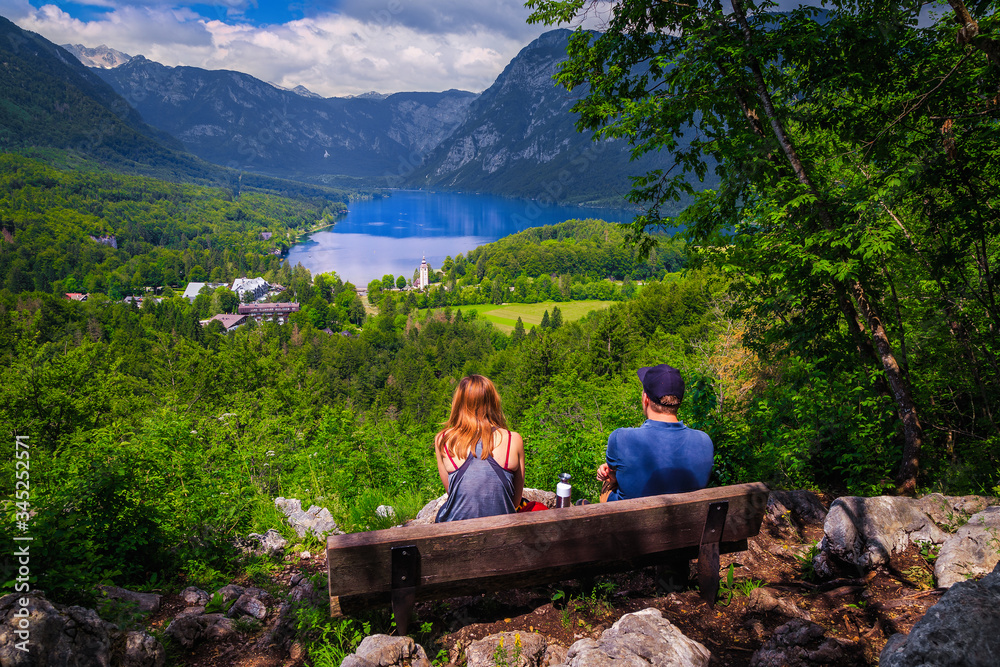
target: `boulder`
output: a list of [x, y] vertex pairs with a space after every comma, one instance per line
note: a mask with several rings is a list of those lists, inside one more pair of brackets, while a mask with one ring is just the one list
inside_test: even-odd
[[794, 619], [776, 629], [774, 634], [751, 658], [749, 667], [836, 667], [843, 665], [866, 664], [862, 657], [858, 646], [833, 638], [826, 637], [823, 627], [815, 623], [801, 619]]
[[175, 615], [175, 618], [182, 618], [188, 616], [196, 616], [201, 615], [205, 613], [205, 606], [199, 606], [195, 606], [187, 607], [182, 610]]
[[147, 613], [156, 613], [160, 608], [161, 596], [157, 594], [140, 593], [113, 586], [97, 586], [108, 598], [118, 600], [135, 603], [140, 611]]
[[799, 541], [803, 539], [802, 530], [806, 524], [820, 524], [824, 522], [827, 512], [818, 497], [813, 492], [801, 491], [771, 491], [769, 495], [762, 529], [774, 537], [783, 540], [792, 540]]
[[124, 645], [124, 652], [121, 659], [120, 667], [164, 667], [166, 660], [166, 651], [160, 642], [146, 632], [140, 631], [131, 631], [126, 634]]
[[257, 598], [245, 593], [239, 597], [229, 609], [226, 615], [231, 618], [239, 618], [249, 616], [258, 619], [262, 619], [266, 617], [268, 612], [266, 605]]
[[189, 649], [206, 640], [218, 640], [230, 636], [234, 631], [233, 621], [218, 613], [174, 618], [163, 633], [184, 648]]
[[[510, 667], [541, 667], [546, 654], [547, 644], [545, 637], [536, 633], [502, 632], [472, 642], [466, 650], [467, 667], [494, 667], [502, 662]], [[497, 660], [498, 655], [504, 656], [501, 660]]]
[[948, 588], [973, 576], [988, 574], [1000, 561], [1000, 507], [989, 507], [972, 516], [967, 523], [946, 539], [935, 562], [934, 573], [938, 588]]
[[962, 581], [951, 586], [936, 604], [931, 607], [913, 627], [908, 635], [893, 635], [882, 650], [879, 663], [880, 667], [907, 667], [915, 665], [947, 665], [957, 667], [996, 667], [1000, 649], [1000, 565], [996, 565], [992, 573], [980, 580]]
[[287, 541], [276, 529], [270, 529], [264, 534], [250, 533], [245, 539], [237, 538], [234, 543], [239, 550], [245, 553], [258, 556], [263, 555], [271, 557], [280, 556], [287, 545]]
[[207, 592], [194, 586], [190, 586], [181, 591], [180, 596], [189, 606], [204, 606], [210, 601], [211, 597]]
[[221, 596], [223, 600], [227, 604], [237, 599], [245, 593], [246, 589], [243, 587], [236, 584], [229, 584], [218, 589], [215, 594]]
[[610, 664], [634, 666], [673, 667], [708, 667], [711, 653], [701, 644], [685, 636], [656, 609], [650, 608], [638, 612], [624, 615], [610, 628], [603, 632], [600, 639], [580, 639], [569, 648], [566, 664], [570, 667], [604, 667]]
[[432, 667], [423, 648], [409, 637], [393, 637], [382, 634], [367, 636], [358, 647], [355, 653], [347, 656], [341, 663], [341, 667]]
[[376, 516], [383, 518], [395, 518], [396, 514], [395, 510], [392, 506], [384, 505], [379, 505], [376, 509]]
[[287, 499], [280, 497], [275, 500], [275, 504], [286, 516], [289, 523], [300, 537], [304, 537], [310, 532], [320, 539], [328, 534], [342, 534], [329, 511], [325, 508], [314, 505], [304, 512], [301, 507], [301, 501], [297, 499]]
[[864, 573], [887, 563], [892, 553], [903, 550], [910, 542], [925, 541], [940, 545], [948, 536], [929, 516], [920, 500], [909, 498], [880, 496], [871, 498], [859, 497], [840, 497], [832, 503], [824, 523], [824, 536], [819, 546], [819, 552], [814, 560], [814, 569], [820, 576], [829, 577], [835, 575], [838, 564], [848, 565], [860, 573]]
[[[433, 524], [438, 512], [448, 497], [446, 493], [428, 503], [420, 510], [415, 518], [404, 523], [403, 526], [422, 525]], [[524, 488], [522, 494], [523, 498], [533, 502], [538, 502], [545, 505], [550, 508], [554, 508], [556, 497], [554, 492], [530, 488]]]
[[[39, 665], [84, 665], [102, 667], [121, 664], [130, 667], [162, 667], [165, 661], [165, 651], [159, 642], [144, 632], [123, 632], [114, 625], [102, 620], [94, 610], [53, 604], [37, 593], [27, 594], [11, 594], [0, 598], [0, 665], [7, 667], [25, 667]], [[23, 614], [22, 609], [26, 610], [30, 639], [27, 652], [18, 649], [18, 643], [25, 640], [17, 635]]]

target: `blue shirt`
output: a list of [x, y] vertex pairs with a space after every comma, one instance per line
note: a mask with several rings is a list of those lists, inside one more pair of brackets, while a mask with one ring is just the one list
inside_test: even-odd
[[609, 436], [606, 457], [609, 467], [615, 471], [619, 489], [609, 494], [609, 501], [671, 493], [687, 492], [703, 488], [707, 485], [713, 463], [714, 448], [710, 437], [704, 432], [688, 428], [681, 422], [664, 422], [648, 420], [639, 428], [619, 428]]

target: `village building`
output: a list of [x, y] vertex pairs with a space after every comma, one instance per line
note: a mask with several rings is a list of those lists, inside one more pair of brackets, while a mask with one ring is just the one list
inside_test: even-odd
[[213, 290], [227, 285], [224, 283], [189, 282], [182, 296], [190, 301], [188, 302], [193, 302], [200, 292], [202, 288], [206, 287], [206, 286]]
[[66, 293], [65, 296], [68, 299], [78, 301], [86, 301], [89, 295], [84, 293]]
[[275, 321], [281, 324], [286, 323], [289, 315], [300, 310], [300, 304], [296, 302], [285, 302], [283, 303], [267, 303], [241, 304], [238, 308], [238, 313], [252, 318], [258, 322], [267, 321]]
[[413, 288], [422, 289], [429, 287], [429, 266], [426, 261], [426, 257], [424, 256], [420, 265], [418, 283]]
[[213, 321], [218, 321], [222, 323], [224, 329], [227, 333], [233, 331], [240, 326], [246, 324], [249, 318], [245, 315], [223, 313], [215, 315], [211, 318], [200, 322], [202, 326], [206, 326]]
[[251, 300], [255, 301], [265, 296], [269, 289], [269, 285], [263, 278], [259, 277], [250, 279], [246, 278], [239, 278], [234, 281], [231, 289], [237, 296], [241, 302]]

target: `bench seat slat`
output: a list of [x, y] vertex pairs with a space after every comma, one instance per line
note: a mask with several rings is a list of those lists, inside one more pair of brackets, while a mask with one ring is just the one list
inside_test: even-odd
[[722, 538], [723, 548], [758, 534], [769, 490], [761, 483], [703, 489], [691, 493], [659, 496], [518, 515], [510, 515], [328, 537], [328, 557], [330, 598], [386, 598], [390, 589], [391, 547], [413, 545], [419, 549], [421, 562], [418, 596], [422, 600], [459, 590], [478, 591], [558, 580], [559, 572], [578, 572], [584, 569], [605, 570], [615, 565], [626, 567], [669, 551], [692, 548], [696, 556], [710, 501], [727, 499], [729, 506]]

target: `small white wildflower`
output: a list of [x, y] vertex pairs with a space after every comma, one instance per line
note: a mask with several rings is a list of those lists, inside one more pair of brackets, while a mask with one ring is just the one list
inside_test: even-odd
[[269, 450], [265, 453], [268, 457], [272, 457], [275, 456], [275, 451], [273, 450]]

